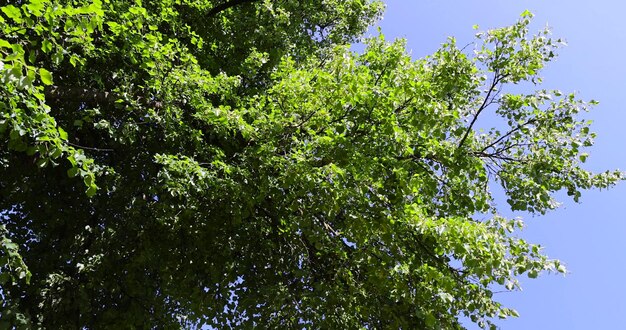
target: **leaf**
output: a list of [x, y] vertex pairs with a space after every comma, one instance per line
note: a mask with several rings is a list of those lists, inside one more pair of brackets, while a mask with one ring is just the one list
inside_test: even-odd
[[95, 185], [90, 185], [86, 191], [86, 195], [89, 197], [94, 197], [97, 191], [97, 186]]
[[77, 167], [73, 167], [69, 169], [68, 168], [67, 173], [68, 177], [72, 178], [76, 176], [78, 174], [79, 170], [79, 168]]
[[44, 53], [50, 53], [51, 49], [52, 51], [52, 46], [53, 44], [48, 40], [46, 39], [42, 41], [42, 45], [41, 48]]
[[8, 283], [11, 278], [10, 274], [7, 272], [0, 272], [0, 285], [4, 285], [4, 284]]
[[430, 313], [427, 313], [425, 317], [425, 321], [426, 325], [430, 328], [432, 328], [435, 326], [436, 322], [436, 318]]
[[39, 168], [43, 168], [47, 166], [48, 164], [48, 159], [46, 158], [39, 158], [41, 159], [37, 160], [36, 164]]
[[[0, 156], [0, 169], [13, 175], [0, 176], [0, 187], [8, 187], [15, 207], [0, 213], [0, 236], [7, 235], [26, 248], [17, 251], [0, 247], [0, 269], [12, 267], [8, 277], [17, 292], [29, 292], [42, 303], [33, 319], [58, 320], [57, 328], [107, 328], [106, 322], [172, 328], [209, 322], [213, 328], [228, 328], [228, 320], [238, 320], [240, 328], [297, 328], [304, 312], [308, 328], [350, 329], [375, 328], [368, 320], [393, 328], [416, 329], [458, 328], [463, 314], [488, 330], [493, 318], [515, 314], [499, 303], [492, 290], [501, 284], [511, 291], [519, 287], [518, 272], [537, 278], [544, 270], [564, 271], [538, 248], [519, 238], [520, 222], [493, 216], [508, 206], [495, 202], [490, 186], [501, 183], [505, 199], [516, 209], [542, 213], [555, 207], [552, 196], [565, 189], [576, 199], [584, 189], [610, 186], [621, 178], [620, 174], [597, 175], [580, 168], [581, 150], [595, 136], [576, 115], [589, 104], [535, 87], [535, 77], [557, 50], [547, 34], [528, 34], [529, 11], [514, 25], [480, 34], [475, 52], [458, 48], [453, 37], [428, 58], [413, 59], [403, 41], [389, 41], [381, 34], [366, 41], [365, 50], [357, 53], [344, 44], [358, 37], [380, 13], [380, 1], [347, 0], [263, 1], [228, 7], [232, 1], [12, 0], [20, 25], [3, 13], [3, 31], [0, 112], [0, 129], [7, 140]], [[37, 263], [38, 279], [27, 287], [19, 277], [28, 275], [19, 256]], [[94, 306], [88, 321], [60, 318], [85, 306]], [[146, 308], [120, 309], [129, 296]], [[17, 295], [7, 295], [9, 305], [28, 309]], [[478, 117], [482, 103], [496, 123]], [[534, 90], [507, 95], [518, 83]], [[69, 296], [58, 290], [70, 287], [77, 293]], [[46, 86], [59, 85], [57, 98]], [[66, 270], [81, 275], [78, 282]]]
[[22, 23], [22, 17], [21, 10], [18, 8], [12, 5], [5, 5], [7, 6], [0, 7], [0, 10], [4, 13], [10, 18], [14, 20], [18, 24]]
[[8, 250], [14, 250], [14, 251], [18, 250], [19, 246], [15, 243], [11, 241], [9, 241], [5, 239], [5, 241], [1, 244]]
[[58, 129], [59, 135], [62, 140], [67, 141], [68, 137], [68, 136], [67, 132], [60, 127], [58, 127]]
[[519, 16], [524, 17], [531, 17], [533, 16], [532, 12], [528, 11], [530, 10], [526, 10]]
[[42, 81], [45, 85], [51, 85], [53, 84], [52, 75], [49, 71], [43, 68], [40, 68], [39, 71], [40, 77]]

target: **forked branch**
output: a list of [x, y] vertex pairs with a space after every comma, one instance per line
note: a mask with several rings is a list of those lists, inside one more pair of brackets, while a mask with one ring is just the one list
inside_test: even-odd
[[497, 71], [494, 73], [494, 77], [485, 97], [481, 105], [476, 112], [473, 117], [470, 123], [458, 145], [458, 148], [461, 148], [465, 142], [473, 128], [474, 125], [482, 111], [490, 105], [493, 101], [492, 95], [497, 89], [498, 84], [507, 76], [505, 75], [500, 75]]

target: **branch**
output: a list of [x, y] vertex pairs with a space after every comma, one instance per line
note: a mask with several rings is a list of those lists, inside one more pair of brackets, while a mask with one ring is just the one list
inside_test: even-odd
[[499, 75], [498, 72], [495, 72], [493, 81], [481, 105], [475, 114], [462, 139], [461, 139], [457, 148], [461, 148], [466, 140], [481, 112], [490, 105], [490, 99], [489, 101], [491, 95], [494, 91], [499, 82], [506, 76], [504, 75]]
[[76, 144], [72, 143], [68, 141], [67, 144], [76, 148], [101, 152], [113, 152], [114, 150], [110, 148], [99, 148], [83, 146]]
[[496, 159], [506, 161], [522, 163], [526, 162], [522, 159], [515, 158], [498, 154], [496, 153], [475, 152], [473, 154], [479, 157], [484, 158]]
[[254, 2], [258, 0], [232, 0], [221, 4], [214, 7], [207, 13], [207, 17], [212, 17], [220, 13], [221, 12], [233, 7], [246, 3]]
[[386, 63], [385, 65], [381, 71], [380, 73], [375, 80], [374, 85], [374, 86], [378, 86], [379, 82], [382, 77], [386, 72], [388, 66]]
[[410, 105], [414, 98], [413, 96], [412, 96], [407, 99], [397, 108], [393, 111], [396, 115], [405, 109]]
[[485, 147], [481, 150], [481, 153], [486, 151], [488, 149], [495, 146], [496, 145], [506, 138], [522, 128], [527, 125], [534, 123], [535, 121], [534, 119], [530, 119], [524, 123], [519, 125], [505, 134], [495, 141]]

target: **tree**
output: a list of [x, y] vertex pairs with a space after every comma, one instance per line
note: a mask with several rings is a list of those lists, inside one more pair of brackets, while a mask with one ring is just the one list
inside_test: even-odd
[[[523, 221], [499, 216], [490, 188], [500, 183], [512, 209], [542, 214], [558, 206], [553, 193], [564, 190], [577, 201], [584, 189], [609, 187], [623, 177], [620, 172], [591, 173], [582, 167], [595, 135], [578, 115], [589, 107], [574, 95], [540, 89], [539, 71], [554, 57], [560, 41], [551, 39], [547, 31], [528, 35], [529, 12], [512, 26], [480, 33], [471, 56], [451, 39], [430, 57], [412, 61], [401, 41], [387, 42], [383, 36], [367, 39], [365, 51], [357, 54], [348, 48], [381, 13], [382, 3], [356, 0], [267, 1], [257, 0], [204, 1], [32, 0], [2, 3], [0, 19], [0, 219], [0, 320], [6, 325], [28, 328], [196, 327], [207, 324], [222, 328], [462, 328], [458, 317], [465, 316], [484, 327], [492, 327], [492, 318], [518, 315], [493, 299], [494, 288], [517, 289], [517, 275], [535, 276], [544, 271], [566, 272], [562, 264], [543, 255], [540, 248], [514, 236]], [[485, 131], [477, 130], [478, 117], [490, 111], [503, 123]], [[529, 82], [535, 91], [528, 94], [505, 93], [504, 86]]]

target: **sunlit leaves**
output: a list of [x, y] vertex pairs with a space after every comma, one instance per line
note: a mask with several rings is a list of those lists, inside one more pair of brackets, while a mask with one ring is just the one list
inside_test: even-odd
[[[460, 315], [490, 329], [494, 319], [518, 315], [498, 302], [494, 290], [519, 290], [518, 276], [538, 277], [543, 271], [567, 272], [562, 264], [543, 255], [541, 248], [516, 237], [523, 221], [502, 218], [489, 187], [500, 182], [513, 209], [541, 213], [556, 207], [555, 192], [564, 191], [578, 201], [585, 189], [610, 186], [622, 177], [620, 172], [595, 174], [582, 168], [595, 137], [585, 116], [589, 105], [572, 94], [538, 88], [540, 70], [553, 58], [560, 42], [546, 34], [528, 35], [529, 12], [512, 26], [480, 33], [474, 47], [459, 48], [452, 37], [433, 55], [415, 61], [406, 52], [403, 40], [389, 42], [381, 35], [365, 40], [366, 49], [358, 55], [348, 46], [378, 14], [382, 4], [359, 1], [155, 1], [149, 2], [32, 0], [2, 7], [0, 18], [0, 133], [4, 138], [0, 155], [2, 219], [6, 226], [0, 258], [2, 294], [7, 297], [0, 315], [21, 315], [20, 324], [39, 322], [46, 327], [192, 327], [210, 324], [215, 327], [314, 328], [460, 328]], [[517, 94], [506, 93], [506, 84], [528, 82], [535, 91]], [[481, 129], [481, 119], [488, 112], [502, 124]]]
[[52, 85], [53, 83], [52, 77], [51, 73], [47, 70], [43, 68], [40, 68], [39, 70], [39, 74], [42, 81], [44, 85]]

